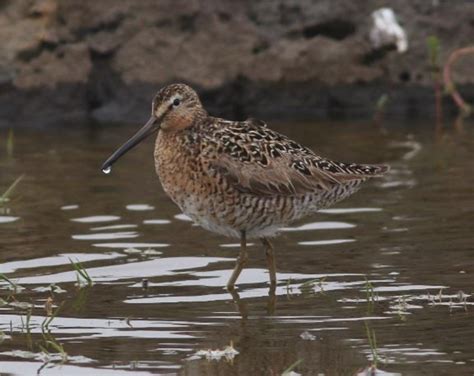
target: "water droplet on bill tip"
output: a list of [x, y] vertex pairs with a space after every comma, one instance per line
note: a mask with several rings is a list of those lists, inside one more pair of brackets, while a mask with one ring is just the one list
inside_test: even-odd
[[102, 171], [104, 174], [109, 174], [111, 171], [112, 170], [110, 166], [109, 167], [103, 168]]

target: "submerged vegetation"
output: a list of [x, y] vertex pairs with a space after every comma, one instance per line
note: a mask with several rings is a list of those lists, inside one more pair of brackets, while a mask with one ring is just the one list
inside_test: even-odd
[[288, 368], [283, 371], [282, 376], [285, 376], [300, 375], [295, 373], [292, 371], [297, 368], [303, 361], [303, 359], [298, 359], [298, 360], [291, 364]]
[[88, 286], [92, 286], [93, 282], [87, 271], [84, 267], [79, 261], [75, 261], [75, 263], [72, 259], [68, 259], [76, 272], [77, 284], [78, 287]]
[[370, 368], [373, 369], [377, 369], [377, 366], [380, 360], [377, 351], [377, 346], [376, 337], [374, 329], [370, 327], [369, 323], [366, 320], [364, 324], [365, 326], [366, 334], [368, 343], [369, 345], [371, 356], [371, 363]]
[[[365, 319], [364, 323], [367, 340], [370, 349], [371, 359], [371, 363], [369, 369], [373, 371], [377, 370], [377, 366], [380, 360], [378, 355], [377, 348], [377, 344], [375, 332], [373, 328], [371, 328], [370, 321]], [[378, 298], [374, 291], [373, 285], [366, 276], [365, 278], [365, 284], [367, 307], [367, 315], [369, 316], [373, 314], [375, 305], [378, 300]]]
[[13, 281], [9, 278], [3, 274], [0, 273], [0, 281], [3, 281], [7, 283], [8, 285], [9, 290], [13, 292], [12, 293], [13, 295], [18, 293], [22, 291], [24, 288]]
[[21, 181], [24, 177], [24, 175], [21, 175], [8, 187], [0, 197], [0, 207], [6, 205], [7, 202], [10, 201], [10, 197], [13, 192], [17, 186]]
[[[35, 327], [32, 321], [32, 316], [34, 308], [34, 304], [17, 300], [16, 295], [20, 293], [25, 289], [3, 274], [0, 274], [0, 280], [7, 283], [11, 291], [6, 301], [0, 298], [0, 306], [9, 306], [24, 312], [26, 311], [25, 316], [21, 315], [20, 320], [21, 325], [19, 328], [20, 333], [25, 334], [26, 346], [31, 353], [28, 357], [38, 358], [44, 361], [46, 365], [48, 362], [60, 360], [63, 364], [67, 359], [67, 355], [62, 344], [54, 337], [50, 327], [51, 323], [57, 316], [64, 302], [55, 310], [53, 308], [53, 299], [49, 296], [45, 305], [46, 316], [41, 323], [41, 340], [33, 341], [33, 331]], [[14, 329], [11, 321], [10, 324], [10, 337], [13, 336]], [[0, 335], [3, 341], [7, 338], [4, 331], [0, 331]]]

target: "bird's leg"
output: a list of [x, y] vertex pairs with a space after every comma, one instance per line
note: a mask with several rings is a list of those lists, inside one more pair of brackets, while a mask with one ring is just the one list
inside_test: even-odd
[[233, 300], [237, 307], [242, 318], [242, 319], [246, 319], [248, 318], [248, 314], [247, 303], [241, 300], [239, 294], [236, 290], [232, 289], [228, 290], [231, 295]]
[[274, 315], [276, 306], [276, 284], [271, 284], [270, 288], [269, 289], [269, 293], [267, 307], [267, 311], [269, 315]]
[[270, 279], [270, 285], [273, 289], [276, 285], [276, 265], [273, 246], [271, 245], [270, 241], [266, 238], [261, 238], [261, 241], [263, 245], [265, 250], [267, 263], [269, 271]]
[[241, 238], [240, 253], [238, 259], [237, 259], [235, 267], [231, 276], [227, 284], [227, 288], [228, 290], [232, 290], [234, 289], [234, 285], [238, 278], [243, 268], [246, 264], [248, 259], [248, 256], [246, 248], [246, 235], [245, 231], [241, 231]]

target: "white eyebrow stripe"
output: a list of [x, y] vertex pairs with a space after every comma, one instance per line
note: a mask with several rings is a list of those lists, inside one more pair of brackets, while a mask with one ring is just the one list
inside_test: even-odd
[[183, 100], [182, 99], [182, 95], [178, 94], [176, 94], [170, 98], [169, 103], [173, 103], [175, 99]]

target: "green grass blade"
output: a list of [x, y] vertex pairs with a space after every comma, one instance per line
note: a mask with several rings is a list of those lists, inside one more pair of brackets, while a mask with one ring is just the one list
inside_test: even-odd
[[82, 264], [78, 261], [74, 262], [73, 260], [69, 258], [69, 260], [71, 264], [76, 272], [78, 277], [78, 285], [79, 283], [79, 277], [86, 281], [89, 286], [92, 285], [92, 280], [90, 276]]
[[16, 284], [8, 278], [3, 274], [0, 273], [0, 280], [3, 280], [10, 284], [13, 288], [14, 286], [15, 288]]
[[19, 183], [24, 177], [24, 175], [22, 175], [16, 179], [7, 189], [0, 197], [0, 203], [5, 202], [6, 200], [16, 187]]
[[299, 359], [292, 364], [284, 371], [283, 370], [282, 376], [286, 376], [287, 375], [300, 364], [303, 362], [303, 359]]

